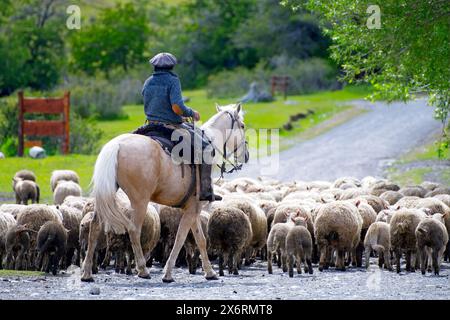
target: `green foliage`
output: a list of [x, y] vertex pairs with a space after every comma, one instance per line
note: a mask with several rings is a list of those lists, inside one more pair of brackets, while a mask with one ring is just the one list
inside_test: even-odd
[[99, 143], [103, 133], [96, 125], [93, 121], [88, 121], [73, 113], [71, 116], [71, 128], [70, 147], [71, 153], [80, 154], [96, 154], [99, 150]]
[[258, 66], [251, 70], [244, 68], [237, 68], [220, 72], [209, 77], [207, 88], [208, 96], [212, 97], [229, 98], [229, 97], [238, 98], [247, 92], [251, 83], [256, 81], [267, 90], [270, 88], [270, 80], [272, 76], [289, 76], [290, 80], [287, 94], [294, 95], [304, 94], [322, 90], [331, 90], [339, 88], [339, 84], [336, 80], [336, 68], [332, 66], [324, 60], [319, 58], [313, 58], [305, 60], [290, 58], [285, 55], [272, 58], [270, 63], [266, 64], [261, 62]]
[[75, 33], [71, 39], [71, 47], [73, 59], [72, 66], [75, 71], [81, 70], [91, 75], [95, 74], [98, 70], [102, 71], [108, 75], [115, 67], [122, 67], [125, 71], [137, 63], [142, 61], [148, 35], [149, 31], [145, 15], [131, 3], [125, 4], [117, 4], [115, 8], [105, 9], [100, 15], [97, 21]]
[[17, 138], [18, 134], [18, 121], [12, 120], [18, 118], [17, 110], [17, 101], [11, 97], [9, 98], [4, 98], [0, 99], [0, 151], [4, 153], [7, 156], [12, 156], [17, 154], [17, 148], [18, 142]]
[[2, 68], [0, 68], [0, 95], [6, 95], [22, 87], [28, 87], [41, 90], [51, 88], [59, 81], [64, 63], [64, 44], [63, 39], [65, 28], [60, 28], [63, 20], [58, 16], [50, 14], [55, 10], [53, 3], [48, 8], [46, 3], [36, 0], [18, 1], [10, 4], [0, 17], [0, 61], [2, 61]]
[[356, 1], [350, 0], [288, 0], [283, 3], [296, 7], [308, 8], [322, 17], [324, 31], [334, 40], [331, 48], [332, 56], [344, 69], [344, 79], [350, 82], [354, 81], [371, 83], [375, 90], [371, 98], [392, 100], [396, 99], [405, 100], [413, 98], [416, 92], [425, 92], [433, 97], [432, 102], [436, 109], [436, 116], [443, 124], [443, 147], [448, 148], [448, 136], [445, 129], [447, 125], [449, 112], [450, 46], [450, 24], [448, 23], [449, 5], [448, 1], [386, 0], [379, 4], [381, 15], [381, 29], [369, 29], [366, 24], [370, 14], [366, 11], [373, 1], [367, 0]]

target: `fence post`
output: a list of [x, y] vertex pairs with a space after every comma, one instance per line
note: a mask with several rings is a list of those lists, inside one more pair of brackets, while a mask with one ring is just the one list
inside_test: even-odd
[[64, 115], [63, 113], [64, 120], [63, 118], [64, 124], [64, 135], [63, 148], [62, 153], [64, 154], [68, 154], [70, 149], [70, 108], [69, 110], [70, 102], [70, 92], [65, 92], [64, 97], [64, 102], [63, 100], [64, 106]]
[[19, 157], [23, 157], [24, 151], [24, 142], [23, 125], [24, 121], [23, 110], [23, 101], [24, 95], [23, 91], [19, 91], [18, 94], [18, 119], [19, 123], [18, 130], [18, 144], [19, 142], [18, 149], [18, 155]]

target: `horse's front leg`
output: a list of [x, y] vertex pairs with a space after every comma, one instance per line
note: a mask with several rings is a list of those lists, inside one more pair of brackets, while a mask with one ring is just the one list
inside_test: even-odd
[[207, 253], [206, 240], [201, 225], [200, 215], [197, 214], [196, 218], [191, 228], [197, 245], [199, 249], [201, 257], [202, 267], [205, 273], [206, 280], [218, 280], [217, 275], [213, 269], [211, 264]]
[[174, 268], [176, 260], [178, 256], [182, 246], [183, 246], [189, 231], [194, 223], [196, 218], [199, 214], [196, 209], [195, 198], [191, 197], [186, 206], [179, 225], [176, 236], [175, 242], [170, 254], [169, 258], [166, 263], [164, 270], [163, 282], [169, 283], [174, 281], [172, 274], [172, 269]]
[[81, 281], [90, 282], [94, 282], [92, 275], [92, 269], [93, 259], [97, 243], [101, 231], [101, 227], [97, 215], [94, 214], [94, 219], [90, 222], [90, 226], [88, 240], [88, 246], [85, 258], [82, 267], [82, 274]]

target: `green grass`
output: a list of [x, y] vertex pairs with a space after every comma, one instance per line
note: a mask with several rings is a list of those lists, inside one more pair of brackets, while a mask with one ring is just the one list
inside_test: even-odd
[[[248, 128], [278, 128], [288, 121], [290, 115], [310, 109], [315, 111], [314, 115], [295, 123], [293, 131], [281, 132], [281, 141], [290, 139], [326, 120], [331, 118], [336, 114], [350, 108], [345, 105], [345, 101], [363, 98], [369, 91], [365, 88], [348, 87], [340, 91], [324, 92], [308, 95], [287, 97], [289, 101], [294, 101], [298, 103], [286, 105], [282, 99], [267, 103], [249, 103], [244, 105], [245, 115], [245, 122]], [[87, 193], [94, 166], [96, 155], [71, 155], [67, 156], [57, 155], [42, 159], [20, 158], [8, 158], [0, 161], [0, 197], [13, 198], [11, 182], [15, 172], [25, 168], [37, 174], [37, 181], [40, 186], [42, 202], [51, 202], [52, 196], [49, 182], [52, 170], [67, 169], [76, 171], [80, 177], [82, 190]], [[127, 117], [122, 119], [98, 121], [98, 127], [105, 132], [100, 142], [102, 145], [117, 135], [131, 131], [144, 123], [145, 118], [142, 104], [132, 106], [125, 106], [123, 110]], [[187, 105], [199, 111], [203, 121], [216, 113], [215, 102], [222, 105], [233, 103], [233, 99], [208, 99], [204, 90], [196, 90], [194, 91], [185, 91], [184, 96], [189, 97], [191, 101]]]
[[31, 276], [42, 276], [46, 274], [44, 272], [34, 271], [27, 271], [9, 270], [0, 270], [0, 277], [4, 277]]
[[424, 180], [424, 176], [429, 173], [432, 172], [432, 168], [416, 168], [408, 170], [407, 170], [403, 172], [399, 172], [395, 169], [390, 171], [389, 177], [391, 181], [394, 181], [401, 186], [416, 185], [417, 185], [421, 184]]

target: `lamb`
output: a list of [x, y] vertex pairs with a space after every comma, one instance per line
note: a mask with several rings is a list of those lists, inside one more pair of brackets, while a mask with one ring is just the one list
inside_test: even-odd
[[252, 238], [246, 251], [245, 258], [245, 265], [250, 265], [250, 260], [253, 255], [266, 244], [267, 234], [267, 220], [265, 215], [263, 211], [257, 206], [247, 201], [230, 200], [223, 203], [223, 205], [235, 207], [243, 211], [248, 217], [250, 221], [252, 229]]
[[[427, 217], [420, 222], [415, 230], [415, 234], [417, 238], [417, 247], [420, 260], [421, 272], [424, 276], [426, 272], [426, 265], [428, 256], [431, 256], [432, 260], [432, 265], [435, 275], [439, 275], [440, 265], [444, 251], [445, 251], [449, 238], [447, 230], [444, 224], [437, 219], [433, 219], [433, 217]], [[446, 214], [441, 217], [445, 219]], [[427, 266], [431, 269], [431, 264]]]
[[21, 170], [17, 172], [16, 172], [14, 176], [14, 178], [18, 178], [22, 180], [27, 180], [36, 182], [36, 176], [32, 171], [26, 170]]
[[403, 196], [400, 192], [394, 191], [384, 191], [380, 196], [381, 199], [389, 203], [389, 205], [393, 205], [399, 201]]
[[[94, 218], [94, 210], [86, 212], [80, 222], [79, 232], [80, 254], [80, 264], [85, 258], [86, 253], [88, 244], [90, 225], [91, 222]], [[100, 232], [97, 242], [95, 250], [92, 269], [94, 274], [98, 272], [98, 264], [102, 262], [106, 254], [106, 237], [104, 232]]]
[[13, 180], [13, 189], [15, 193], [16, 204], [22, 204], [27, 205], [29, 200], [33, 203], [39, 203], [40, 191], [39, 186], [34, 181], [28, 180], [24, 180], [15, 177]]
[[377, 215], [371, 206], [368, 204], [359, 200], [355, 204], [362, 219], [362, 226], [361, 231], [360, 242], [356, 250], [356, 266], [361, 268], [362, 264], [362, 257], [364, 249], [364, 240], [367, 232], [371, 224], [375, 222]]
[[278, 267], [282, 267], [283, 272], [288, 272], [287, 262], [286, 239], [289, 232], [292, 227], [292, 224], [288, 222], [282, 223], [277, 223], [273, 225], [270, 231], [267, 241], [267, 253], [268, 271], [269, 275], [273, 273], [272, 266], [272, 255], [277, 252], [277, 256]]
[[369, 269], [370, 258], [370, 254], [371, 250], [377, 251], [378, 256], [378, 264], [381, 269], [384, 263], [385, 268], [392, 272], [390, 249], [391, 249], [390, 232], [390, 225], [385, 222], [379, 221], [372, 223], [367, 231], [364, 241], [365, 253], [365, 267]]
[[289, 231], [286, 237], [286, 241], [285, 248], [287, 255], [287, 260], [289, 275], [289, 277], [293, 277], [293, 266], [295, 261], [297, 268], [298, 274], [301, 274], [301, 263], [303, 262], [305, 265], [304, 269], [305, 273], [313, 274], [312, 261], [311, 262], [312, 254], [312, 249], [313, 245], [311, 235], [307, 228], [307, 218], [299, 217], [293, 219], [294, 225]]
[[434, 197], [435, 195], [442, 194], [446, 194], [450, 195], [450, 187], [438, 187], [432, 191], [428, 192], [425, 197]]
[[54, 202], [57, 206], [58, 205], [62, 204], [66, 197], [71, 196], [69, 195], [80, 197], [82, 193], [81, 187], [76, 183], [72, 181], [64, 180], [58, 180], [55, 187], [53, 195]]
[[63, 218], [63, 226], [68, 230], [68, 234], [66, 250], [66, 254], [63, 261], [63, 268], [67, 268], [73, 261], [74, 254], [76, 253], [75, 264], [79, 266], [80, 258], [79, 230], [82, 217], [81, 211], [75, 208], [64, 205], [59, 206], [59, 210], [62, 214]]
[[8, 269], [23, 270], [28, 270], [28, 265], [27, 252], [29, 251], [30, 243], [30, 239], [29, 232], [34, 232], [25, 226], [19, 225], [15, 225], [9, 229], [6, 235], [6, 251], [7, 255], [6, 260], [6, 266]]
[[423, 211], [415, 209], [401, 209], [396, 211], [392, 217], [390, 223], [390, 233], [392, 250], [394, 251], [396, 260], [396, 270], [399, 274], [401, 270], [400, 259], [403, 251], [406, 252], [406, 271], [415, 272], [415, 258], [417, 246], [416, 247], [417, 242], [416, 238], [415, 231], [420, 222], [427, 216]]
[[13, 216], [9, 213], [0, 211], [0, 268], [2, 268], [3, 257], [5, 253], [5, 247], [7, 235], [8, 230], [16, 225], [16, 221]]
[[38, 259], [38, 264], [39, 266], [42, 260], [42, 270], [49, 274], [51, 268], [52, 275], [56, 275], [58, 270], [59, 264], [64, 255], [66, 250], [67, 236], [68, 229], [67, 231], [60, 221], [47, 221], [40, 229], [37, 236], [37, 248], [39, 252]]
[[408, 186], [400, 189], [399, 192], [405, 196], [416, 196], [422, 198], [424, 198], [428, 191], [424, 188], [420, 186]]
[[208, 224], [208, 236], [211, 249], [215, 250], [219, 256], [219, 275], [224, 277], [224, 263], [228, 263], [228, 269], [230, 274], [239, 275], [237, 266], [243, 251], [249, 244], [253, 237], [251, 224], [247, 215], [241, 210], [235, 207], [219, 206], [212, 210]]
[[52, 192], [54, 192], [57, 186], [58, 182], [58, 181], [63, 180], [68, 181], [72, 181], [77, 184], [79, 184], [79, 177], [77, 173], [71, 170], [54, 170], [52, 173], [50, 181]]
[[356, 258], [355, 251], [360, 239], [362, 224], [362, 219], [355, 206], [349, 202], [343, 201], [337, 201], [335, 202], [322, 205], [316, 217], [314, 228], [314, 233], [320, 254], [319, 271], [328, 268], [329, 264], [327, 260], [327, 251], [334, 248], [337, 252], [337, 258], [336, 267], [338, 270], [345, 271], [344, 256], [346, 252], [353, 252], [352, 256]]

